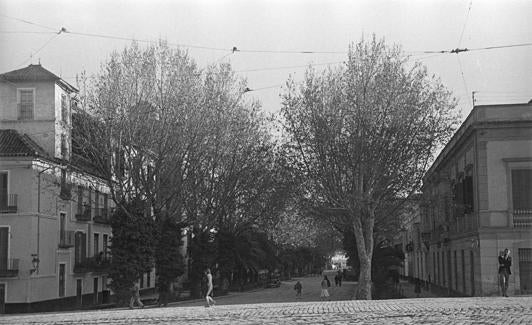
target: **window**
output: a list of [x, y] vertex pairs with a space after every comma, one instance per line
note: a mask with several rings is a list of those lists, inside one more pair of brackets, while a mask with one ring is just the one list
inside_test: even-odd
[[61, 104], [62, 120], [63, 122], [68, 123], [68, 99], [66, 95], [62, 93], [61, 98]]
[[34, 89], [18, 89], [18, 93], [17, 100], [19, 114], [18, 116], [19, 120], [32, 120], [34, 117]]
[[95, 257], [99, 257], [99, 235], [100, 234], [96, 233], [94, 235], [94, 241], [93, 256]]
[[6, 172], [0, 172], [0, 211], [2, 211], [7, 210], [8, 204], [8, 173]]
[[103, 234], [103, 250], [102, 248], [104, 255], [104, 259], [107, 259], [108, 253], [108, 236], [107, 234]]
[[62, 263], [60, 264], [59, 265], [59, 286], [58, 284], [59, 290], [59, 294], [58, 292], [59, 297], [64, 297], [65, 295], [66, 289], [65, 291], [65, 286], [66, 278], [65, 280], [66, 269], [66, 265]]
[[82, 215], [83, 211], [82, 212], [83, 204], [83, 188], [80, 184], [80, 186], [78, 186], [78, 194], [77, 209], [77, 213], [78, 215]]
[[80, 232], [76, 232], [75, 235], [75, 263], [77, 264], [81, 264], [85, 262], [86, 261], [87, 251], [86, 247], [87, 243], [87, 237], [85, 233]]
[[95, 191], [94, 207], [97, 216], [103, 217], [103, 215], [100, 210], [100, 194], [98, 190]]
[[532, 169], [513, 169], [511, 177], [512, 177], [512, 195], [513, 207], [514, 213], [526, 213], [527, 209], [528, 211], [532, 210]]
[[66, 214], [64, 213], [60, 213], [60, 244], [64, 244], [66, 241]]
[[61, 155], [63, 159], [68, 160], [68, 152], [67, 145], [66, 136], [65, 134], [61, 134]]
[[464, 212], [466, 213], [470, 213], [474, 211], [474, 205], [473, 184], [473, 178], [470, 174], [464, 178], [463, 185], [463, 192]]

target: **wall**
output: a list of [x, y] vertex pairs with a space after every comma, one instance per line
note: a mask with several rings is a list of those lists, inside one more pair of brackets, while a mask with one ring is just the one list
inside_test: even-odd
[[[9, 82], [0, 82], [0, 124], [3, 129], [13, 129], [17, 130], [21, 133], [25, 133], [31, 135], [32, 139], [37, 142], [40, 146], [54, 157], [56, 147], [54, 130], [55, 108], [55, 83], [52, 81], [41, 81], [39, 82], [19, 82], [15, 83]], [[18, 120], [17, 93], [17, 88], [35, 88], [35, 93], [34, 120]]]

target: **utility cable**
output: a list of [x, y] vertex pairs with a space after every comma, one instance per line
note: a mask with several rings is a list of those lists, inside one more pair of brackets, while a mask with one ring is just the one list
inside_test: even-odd
[[29, 58], [19, 65], [17, 66], [19, 67], [24, 65], [29, 61], [42, 50], [52, 41], [57, 37], [59, 36], [59, 33], [55, 33], [55, 35], [54, 35], [50, 38], [37, 50], [31, 54]]
[[[462, 66], [460, 57], [458, 55], [457, 58], [460, 70], [462, 81], [463, 81], [466, 93], [469, 94], [469, 92], [466, 80], [464, 74]], [[471, 100], [472, 102], [472, 99], [469, 99], [469, 96], [467, 96], [469, 102]], [[474, 104], [475, 103], [471, 103], [473, 107]]]
[[4, 14], [0, 14], [0, 16], [2, 16], [11, 19], [15, 20], [28, 24], [51, 30], [54, 31], [57, 29], [55, 28], [54, 28], [36, 23], [22, 19], [14, 17], [9, 16]]
[[37, 31], [4, 31], [0, 30], [0, 34], [56, 34], [56, 32], [51, 32], [53, 31], [48, 32], [44, 31], [41, 32]]
[[468, 20], [470, 13], [472, 4], [472, 0], [471, 0], [469, 4], [469, 5], [466, 17], [462, 30], [458, 44], [458, 47], [460, 47], [464, 33]]
[[[104, 38], [109, 39], [122, 40], [138, 42], [149, 43], [157, 43], [158, 41], [149, 40], [143, 39], [139, 39], [107, 35], [101, 34], [87, 33], [83, 33], [71, 31], [64, 31], [68, 34], [90, 37]], [[168, 42], [167, 44], [175, 46], [199, 49], [213, 50], [220, 51], [231, 51], [231, 49], [211, 47], [194, 45], [176, 43], [172, 43]]]
[[[170, 45], [190, 48], [210, 50], [223, 51], [234, 53], [236, 52], [249, 53], [267, 53], [290, 54], [347, 54], [347, 51], [319, 51], [297, 50], [276, 50], [244, 49], [240, 49], [236, 46], [232, 46], [231, 48], [224, 48], [194, 45], [178, 43], [167, 43]], [[451, 53], [458, 54], [463, 52], [487, 50], [507, 48], [517, 47], [532, 46], [532, 43], [522, 43], [518, 44], [514, 44], [494, 46], [468, 49], [469, 48], [459, 48], [448, 50], [442, 50], [436, 51], [432, 50], [426, 51], [404, 51], [404, 52], [412, 55], [431, 54], [446, 54]], [[74, 35], [120, 40], [133, 41], [148, 43], [156, 43], [157, 41], [142, 39], [138, 39], [125, 37], [91, 33], [85, 33], [66, 30], [66, 28], [62, 27], [61, 32]], [[0, 16], [2, 16], [50, 30], [55, 31], [58, 29], [22, 19], [1, 14]], [[460, 38], [464, 35], [462, 30], [462, 34]], [[471, 1], [469, 8], [471, 8]]]

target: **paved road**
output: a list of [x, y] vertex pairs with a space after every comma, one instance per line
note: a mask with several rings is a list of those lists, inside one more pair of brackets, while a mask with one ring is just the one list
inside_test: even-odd
[[[295, 278], [291, 281], [282, 281], [281, 287], [256, 290], [249, 292], [238, 293], [227, 296], [215, 297], [218, 306], [224, 305], [243, 304], [273, 303], [290, 302], [303, 302], [320, 301], [320, 297], [321, 289], [320, 285], [322, 277], [304, 277], [302, 278]], [[334, 281], [330, 281], [332, 286], [329, 290], [331, 301], [346, 300], [350, 300], [354, 294], [356, 286], [356, 282], [343, 282], [341, 287], [334, 287]], [[202, 306], [206, 304], [202, 301], [194, 301], [190, 302], [181, 302], [177, 304], [172, 304], [172, 306]], [[301, 298], [296, 298], [295, 293], [294, 286], [297, 280], [301, 281], [303, 288]]]
[[57, 325], [70, 324], [334, 324], [479, 324], [532, 324], [532, 297], [510, 298], [428, 298], [372, 301], [345, 301], [280, 303], [233, 305], [226, 305], [209, 308], [201, 307], [175, 307], [126, 310], [107, 310], [86, 312], [12, 316], [0, 317], [0, 324], [53, 324]]
[[295, 299], [294, 282], [285, 282], [281, 287], [238, 294], [217, 298], [218, 302], [217, 307], [205, 308], [202, 301], [179, 303], [166, 308], [124, 309], [24, 315], [11, 315], [0, 317], [0, 324], [53, 324], [58, 325], [77, 324], [333, 324], [492, 324], [532, 324], [532, 297], [450, 298], [430, 298], [366, 301], [340, 300], [351, 298], [355, 283], [346, 283], [340, 288], [333, 288], [332, 301], [319, 302], [319, 278], [303, 278], [303, 299]]

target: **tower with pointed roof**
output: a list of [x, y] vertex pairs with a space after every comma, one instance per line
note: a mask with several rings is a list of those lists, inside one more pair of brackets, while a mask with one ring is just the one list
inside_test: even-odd
[[0, 74], [0, 129], [12, 129], [26, 135], [43, 148], [50, 157], [69, 160], [71, 155], [71, 110], [76, 101], [77, 89], [53, 73], [44, 68], [39, 64], [33, 64], [24, 68]]

